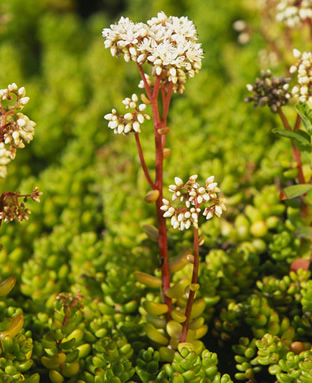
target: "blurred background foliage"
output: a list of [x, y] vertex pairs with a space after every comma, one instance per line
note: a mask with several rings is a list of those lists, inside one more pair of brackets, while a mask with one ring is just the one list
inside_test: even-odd
[[[105, 297], [113, 297], [113, 306], [139, 300], [145, 293], [143, 287], [135, 283], [132, 272], [138, 269], [153, 273], [158, 264], [157, 246], [149, 240], [142, 228], [145, 223], [154, 224], [154, 207], [143, 202], [148, 186], [141, 171], [133, 136], [115, 137], [108, 128], [103, 116], [137, 90], [139, 76], [135, 65], [114, 59], [104, 47], [101, 31], [122, 16], [144, 22], [162, 10], [168, 15], [187, 16], [195, 23], [205, 54], [202, 71], [187, 83], [185, 94], [173, 96], [169, 119], [170, 132], [167, 145], [173, 151], [165, 164], [164, 182], [169, 186], [176, 175], [186, 180], [193, 173], [204, 179], [213, 174], [230, 203], [226, 219], [221, 225], [215, 222], [204, 223], [202, 230], [209, 240], [201, 252], [216, 274], [221, 267], [225, 276], [220, 288], [224, 310], [232, 294], [249, 294], [255, 286], [256, 280], [272, 270], [286, 271], [290, 261], [286, 257], [270, 264], [270, 247], [283, 247], [274, 237], [274, 231], [263, 239], [256, 229], [249, 231], [255, 217], [262, 221], [273, 215], [282, 227], [276, 231], [286, 230], [282, 221], [285, 208], [278, 210], [277, 187], [281, 181], [285, 186], [289, 181], [285, 172], [293, 167], [289, 141], [274, 138], [271, 130], [280, 123], [267, 109], [255, 110], [243, 102], [247, 94], [245, 85], [255, 79], [261, 69], [270, 66], [278, 76], [285, 73], [286, 63], [274, 59], [260, 33], [261, 14], [256, 2], [233, 0], [224, 1], [206, 0], [150, 0], [1, 0], [0, 8], [0, 89], [13, 82], [26, 87], [30, 101], [24, 112], [37, 123], [35, 139], [26, 149], [18, 152], [16, 160], [10, 165], [8, 177], [0, 182], [1, 190], [18, 190], [24, 193], [36, 186], [44, 193], [41, 204], [31, 205], [32, 214], [28, 223], [3, 225], [1, 229], [0, 280], [14, 274], [19, 281], [11, 296], [11, 306], [21, 306], [29, 319], [25, 322], [30, 330], [39, 329], [43, 333], [44, 325], [32, 324], [31, 318], [39, 312], [52, 312], [54, 297], [61, 292], [81, 292], [90, 303], [89, 321], [96, 332], [103, 324], [94, 321], [101, 315], [97, 306], [92, 306], [93, 298], [105, 302]], [[214, 262], [211, 251], [220, 246], [226, 247], [247, 242], [253, 243], [255, 255], [247, 254], [248, 246], [244, 248], [245, 253], [232, 260], [229, 254], [218, 253]], [[170, 256], [191, 245], [191, 235], [170, 231]], [[147, 163], [152, 167], [154, 154], [151, 122], [144, 127], [141, 137]], [[244, 45], [239, 42], [233, 23], [241, 18], [254, 27]], [[113, 319], [113, 325], [125, 329], [129, 325], [129, 337], [137, 318]], [[246, 235], [234, 231], [243, 224], [236, 223], [238, 213], [247, 220]], [[293, 247], [287, 257], [292, 260], [297, 251]], [[240, 267], [246, 275], [242, 281], [238, 274]], [[226, 293], [230, 284], [235, 287], [232, 293]], [[277, 24], [271, 33], [281, 28]], [[292, 247], [291, 240], [284, 247]], [[260, 262], [263, 269], [257, 269]], [[220, 332], [216, 326], [217, 337]]]
[[[245, 83], [253, 79], [257, 72], [258, 52], [262, 45], [257, 37], [247, 46], [240, 45], [232, 25], [235, 20], [243, 17], [256, 18], [256, 12], [245, 7], [243, 3], [232, 0], [223, 5], [212, 1], [128, 1], [29, 0], [25, 4], [19, 0], [1, 2], [0, 35], [0, 60], [1, 64], [0, 81], [3, 87], [12, 82], [25, 86], [31, 101], [27, 107], [27, 113], [37, 123], [36, 138], [27, 149], [21, 152], [9, 170], [9, 177], [0, 183], [3, 189], [17, 189], [22, 191], [35, 183], [44, 193], [41, 205], [33, 207], [33, 215], [29, 225], [13, 225], [2, 228], [2, 235], [22, 230], [23, 236], [15, 235], [23, 244], [23, 256], [28, 259], [33, 250], [26, 251], [24, 241], [30, 245], [37, 236], [50, 235], [55, 226], [64, 225], [77, 232], [94, 231], [101, 237], [103, 231], [118, 235], [121, 243], [124, 236], [136, 238], [141, 222], [153, 215], [153, 208], [145, 207], [142, 201], [147, 186], [142, 176], [132, 136], [116, 139], [107, 128], [102, 116], [136, 90], [139, 79], [135, 65], [112, 59], [108, 51], [103, 48], [102, 29], [125, 15], [136, 21], [145, 21], [161, 10], [172, 15], [187, 15], [196, 25], [205, 53], [202, 70], [197, 77], [189, 82], [184, 96], [174, 96], [169, 123], [171, 128], [168, 144], [173, 151], [165, 167], [165, 179], [168, 185], [176, 173], [183, 178], [192, 173], [199, 173], [202, 178], [214, 173], [219, 181], [230, 179], [225, 195], [235, 193], [249, 166], [254, 172], [259, 168], [265, 153], [269, 152], [273, 138], [270, 132], [273, 122], [266, 112], [250, 113], [250, 107], [244, 104]], [[153, 162], [153, 141], [149, 138], [150, 124], [142, 136], [148, 164]]]

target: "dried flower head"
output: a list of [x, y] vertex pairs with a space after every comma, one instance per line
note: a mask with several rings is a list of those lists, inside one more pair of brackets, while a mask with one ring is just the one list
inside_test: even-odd
[[254, 95], [245, 99], [246, 102], [253, 102], [255, 107], [259, 106], [263, 106], [268, 105], [273, 112], [277, 112], [279, 108], [283, 106], [288, 104], [292, 94], [289, 93], [289, 86], [290, 78], [272, 76], [270, 69], [265, 71], [261, 71], [261, 77], [256, 79], [254, 85], [248, 84], [247, 88], [249, 91], [254, 93]]
[[108, 127], [114, 130], [114, 133], [119, 134], [123, 134], [125, 135], [131, 132], [140, 133], [141, 131], [140, 126], [144, 123], [145, 119], [150, 120], [150, 115], [143, 113], [146, 108], [146, 104], [144, 102], [138, 105], [139, 97], [135, 94], [133, 94], [130, 99], [129, 97], [122, 101], [126, 109], [133, 110], [123, 115], [118, 115], [116, 109], [112, 109], [111, 113], [105, 115], [104, 118], [109, 121]]
[[206, 179], [205, 186], [202, 186], [196, 182], [197, 176], [193, 174], [185, 184], [179, 177], [175, 177], [175, 184], [169, 186], [169, 191], [173, 193], [172, 198], [172, 202], [178, 199], [183, 203], [183, 207], [175, 207], [167, 200], [163, 198], [163, 205], [161, 208], [164, 212], [163, 216], [167, 218], [171, 218], [171, 223], [174, 229], [178, 229], [182, 230], [187, 229], [191, 226], [198, 228], [199, 213], [203, 210], [203, 205], [205, 205], [202, 215], [205, 216], [207, 220], [212, 218], [215, 214], [219, 218], [222, 214], [222, 212], [226, 210], [225, 199], [219, 196], [220, 190], [214, 180], [214, 175]]
[[301, 53], [298, 49], [294, 49], [293, 54], [298, 60], [297, 64], [292, 66], [290, 69], [290, 72], [293, 73], [297, 72], [297, 84], [292, 88], [292, 93], [295, 97], [299, 97], [299, 102], [305, 102], [307, 101], [312, 102], [312, 52], [305, 52]]
[[201, 62], [203, 55], [201, 44], [197, 43], [198, 38], [196, 29], [192, 21], [185, 17], [167, 17], [164, 12], [159, 12], [157, 16], [147, 21], [147, 24], [141, 23], [135, 23], [128, 18], [122, 17], [117, 24], [112, 25], [108, 28], [103, 29], [102, 35], [105, 39], [105, 47], [110, 49], [112, 55], [118, 57], [123, 56], [126, 62], [132, 61], [136, 62], [140, 65], [147, 63], [152, 66], [152, 76], [160, 76], [164, 82], [171, 82], [174, 84], [173, 91], [183, 92], [186, 79], [192, 77], [198, 72], [201, 67]]
[[[24, 220], [28, 220], [31, 212], [28, 208], [26, 208], [25, 204], [30, 197], [34, 202], [40, 202], [40, 197], [42, 194], [36, 186], [30, 194], [22, 194], [19, 192], [5, 192], [1, 194], [0, 199], [0, 226], [2, 221], [6, 223], [15, 220], [21, 222]], [[18, 201], [22, 198], [22, 202]]]
[[300, 25], [304, 21], [308, 19], [312, 19], [312, 0], [280, 0], [277, 6], [277, 12], [276, 19], [281, 22], [283, 22], [289, 27], [295, 27]]
[[15, 158], [17, 148], [25, 148], [25, 143], [29, 143], [33, 139], [35, 123], [28, 118], [27, 116], [20, 112], [29, 101], [29, 97], [26, 97], [26, 92], [24, 87], [18, 88], [16, 84], [14, 83], [9, 85], [7, 89], [0, 89], [0, 112], [1, 116], [0, 139], [0, 177], [5, 177], [7, 173], [6, 165]]

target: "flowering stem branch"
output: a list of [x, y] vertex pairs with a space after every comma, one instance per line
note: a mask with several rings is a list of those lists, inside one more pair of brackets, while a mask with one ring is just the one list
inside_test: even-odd
[[[298, 180], [300, 184], [305, 183], [304, 175], [303, 174], [301, 158], [301, 154], [297, 147], [295, 145], [293, 140], [291, 140], [292, 149], [293, 153], [293, 157], [297, 164], [298, 174]], [[286, 130], [292, 131], [287, 119], [281, 108], [278, 111], [279, 115]], [[300, 126], [301, 120], [300, 116], [297, 113], [296, 123], [295, 121], [294, 131], [298, 130]]]
[[139, 156], [142, 168], [144, 172], [146, 178], [152, 189], [156, 189], [156, 187], [150, 176], [149, 172], [147, 168], [143, 153], [142, 147], [140, 142], [139, 135], [138, 133], [135, 133], [135, 138], [137, 146]]
[[[293, 140], [291, 140], [292, 149], [293, 153], [293, 157], [294, 159], [297, 164], [298, 174], [298, 180], [299, 184], [306, 184], [303, 172], [302, 164], [301, 159], [301, 153], [296, 146]], [[280, 108], [278, 112], [285, 128], [286, 129], [292, 131], [292, 130], [290, 126], [286, 117]], [[303, 201], [301, 198], [301, 216], [306, 219], [308, 213], [307, 206]], [[295, 125], [293, 130], [295, 131], [299, 129], [300, 127], [301, 122], [301, 118], [298, 113], [297, 115]]]
[[[190, 290], [185, 313], [186, 319], [184, 323], [183, 322], [182, 334], [181, 332], [180, 342], [185, 342], [187, 337], [187, 333], [191, 317], [191, 313], [194, 300], [195, 296], [195, 291], [191, 290]], [[199, 238], [198, 231], [199, 230], [194, 227], [193, 234], [194, 232], [194, 243], [193, 241], [194, 249], [194, 262], [192, 280], [192, 284], [196, 284], [197, 282], [199, 266]]]
[[306, 20], [308, 21], [307, 22], [309, 27], [310, 37], [310, 41], [312, 41], [312, 22], [310, 18]]
[[1, 108], [1, 128], [0, 126], [1, 130], [1, 134], [3, 133], [2, 130], [4, 129], [5, 125], [5, 123], [6, 115], [3, 107], [2, 104], [0, 104]]
[[[167, 125], [167, 119], [172, 92], [173, 87], [173, 83], [171, 81], [168, 87], [167, 94], [165, 91], [162, 86], [162, 89], [161, 87], [162, 93], [162, 102], [163, 106], [162, 121], [164, 127], [168, 126]], [[166, 139], [166, 135], [163, 135], [162, 138], [162, 149], [164, 149]]]
[[[299, 183], [303, 184], [306, 183], [305, 180], [302, 167], [301, 157], [301, 153], [292, 141], [293, 151], [293, 153], [295, 161], [297, 162], [298, 174]], [[298, 130], [300, 127], [301, 122], [301, 118], [298, 113], [297, 115], [296, 122], [295, 121], [294, 131]]]
[[296, 120], [294, 128], [294, 131], [298, 130], [300, 127], [301, 122], [301, 118], [299, 114], [297, 114]]
[[[160, 87], [161, 77], [159, 76], [157, 76], [154, 84], [153, 94], [152, 97], [156, 99], [154, 100], [157, 100], [159, 92]], [[159, 112], [158, 113], [159, 115]]]
[[167, 94], [163, 93], [162, 94], [163, 102], [163, 106], [162, 121], [165, 122], [167, 121], [168, 112], [171, 98], [173, 86], [173, 84], [171, 81], [170, 84], [168, 87]]
[[137, 64], [140, 74], [144, 84], [144, 88], [145, 88], [148, 98], [151, 99], [152, 95], [152, 92], [150, 86], [149, 86], [144, 73], [143, 69], [141, 65]]
[[291, 128], [286, 117], [281, 108], [279, 108], [278, 111], [278, 113], [282, 121], [283, 125], [285, 129], [291, 131]]
[[305, 180], [303, 172], [301, 158], [301, 154], [300, 152], [295, 145], [293, 141], [292, 142], [293, 155], [295, 162], [296, 160], [298, 172], [298, 180], [300, 184], [302, 184], [306, 183]]
[[163, 125], [159, 115], [158, 97], [160, 86], [160, 76], [157, 76], [154, 86], [153, 94], [150, 99], [154, 124], [155, 142], [155, 168], [156, 172], [155, 187], [159, 192], [159, 196], [156, 202], [156, 207], [158, 223], [159, 237], [158, 243], [159, 243], [160, 260], [162, 276], [162, 290], [164, 303], [168, 305], [167, 319], [170, 320], [172, 307], [172, 303], [171, 299], [167, 297], [165, 293], [170, 286], [170, 273], [168, 255], [168, 246], [166, 222], [161, 209], [163, 196], [163, 156], [162, 135], [160, 135], [158, 131]]
[[290, 53], [293, 49], [292, 39], [291, 30], [289, 27], [286, 27], [285, 32], [285, 44], [286, 42], [287, 51], [290, 51]]

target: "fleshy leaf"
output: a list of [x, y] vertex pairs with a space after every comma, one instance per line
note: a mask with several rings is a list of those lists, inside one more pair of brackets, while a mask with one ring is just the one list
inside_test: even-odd
[[290, 270], [294, 271], [298, 271], [296, 270], [301, 269], [308, 270], [310, 266], [310, 260], [306, 258], [298, 258], [293, 261], [290, 267]]
[[299, 104], [295, 106], [295, 108], [297, 112], [300, 116], [302, 120], [304, 126], [307, 131], [311, 136], [312, 134], [312, 109], [310, 109], [306, 103], [302, 103], [304, 104]]
[[299, 227], [296, 231], [296, 235], [297, 233], [298, 237], [305, 238], [311, 238], [312, 236], [312, 227], [308, 226], [301, 226], [303, 227]]
[[295, 185], [284, 188], [280, 193], [280, 199], [282, 200], [291, 199], [302, 195], [306, 193], [311, 190], [312, 190], [312, 184], [297, 184], [299, 185]]
[[308, 147], [304, 149], [307, 150], [307, 148], [311, 148], [310, 136], [305, 132], [301, 130], [293, 131], [278, 128], [274, 128], [273, 130], [272, 128], [272, 132], [280, 136], [288, 138], [294, 140], [298, 143], [304, 147]]

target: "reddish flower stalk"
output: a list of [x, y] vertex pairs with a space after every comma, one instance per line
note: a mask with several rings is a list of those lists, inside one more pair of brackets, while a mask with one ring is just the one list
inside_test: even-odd
[[[159, 191], [159, 196], [156, 202], [156, 208], [158, 224], [159, 236], [158, 242], [159, 244], [159, 251], [162, 276], [162, 292], [164, 303], [168, 305], [167, 319], [169, 320], [171, 316], [172, 304], [171, 299], [166, 296], [166, 291], [170, 286], [170, 273], [168, 255], [168, 247], [166, 223], [163, 213], [160, 209], [162, 205], [163, 193], [163, 150], [165, 138], [165, 134], [160, 134], [158, 130], [166, 127], [167, 118], [170, 100], [171, 96], [172, 86], [169, 86], [167, 93], [161, 83], [161, 77], [157, 76], [152, 91], [146, 80], [142, 67], [138, 65], [139, 70], [145, 87], [146, 92], [151, 104], [154, 124], [155, 144], [155, 172], [156, 174], [155, 183], [153, 183], [149, 176], [143, 157], [142, 149], [136, 137], [141, 163], [145, 174], [148, 181], [153, 188]], [[160, 89], [162, 96], [162, 107], [163, 111], [162, 120], [160, 117], [158, 99]]]
[[143, 153], [142, 147], [140, 142], [139, 135], [138, 133], [135, 133], [135, 138], [137, 146], [139, 156], [142, 168], [146, 178], [148, 182], [153, 189], [156, 189], [156, 187], [150, 176], [149, 172], [147, 168]]
[[[302, 166], [301, 158], [301, 154], [297, 147], [295, 145], [293, 141], [294, 140], [291, 140], [293, 155], [293, 157], [297, 164], [298, 174], [298, 180], [300, 184], [306, 183], [305, 182]], [[278, 113], [286, 130], [292, 131], [287, 119], [281, 108], [279, 110], [278, 108]], [[298, 130], [300, 126], [301, 120], [300, 116], [298, 114], [295, 122], [294, 131]]]
[[312, 41], [312, 24], [311, 19], [308, 19], [307, 22], [309, 27], [310, 37], [310, 41]]
[[[302, 164], [301, 159], [301, 153], [296, 146], [293, 140], [291, 140], [292, 149], [293, 153], [293, 157], [297, 164], [298, 174], [298, 178], [299, 184], [306, 184], [303, 172]], [[278, 113], [281, 119], [286, 130], [292, 131], [287, 119], [281, 108], [279, 110], [278, 108]], [[304, 203], [302, 199], [301, 200], [301, 216], [306, 219], [308, 212], [308, 208], [306, 204]], [[301, 122], [301, 118], [298, 113], [297, 115], [295, 125], [293, 131], [297, 131], [300, 127]], [[301, 196], [304, 197], [305, 195]]]
[[[188, 329], [191, 317], [191, 313], [194, 300], [196, 291], [190, 290], [185, 313], [186, 319], [184, 323], [183, 322], [182, 334], [181, 332], [180, 342], [184, 342], [186, 341]], [[199, 265], [199, 238], [198, 231], [199, 230], [194, 227], [193, 231], [194, 235], [194, 240], [193, 244], [194, 248], [194, 261], [192, 279], [192, 284], [197, 284]]]

